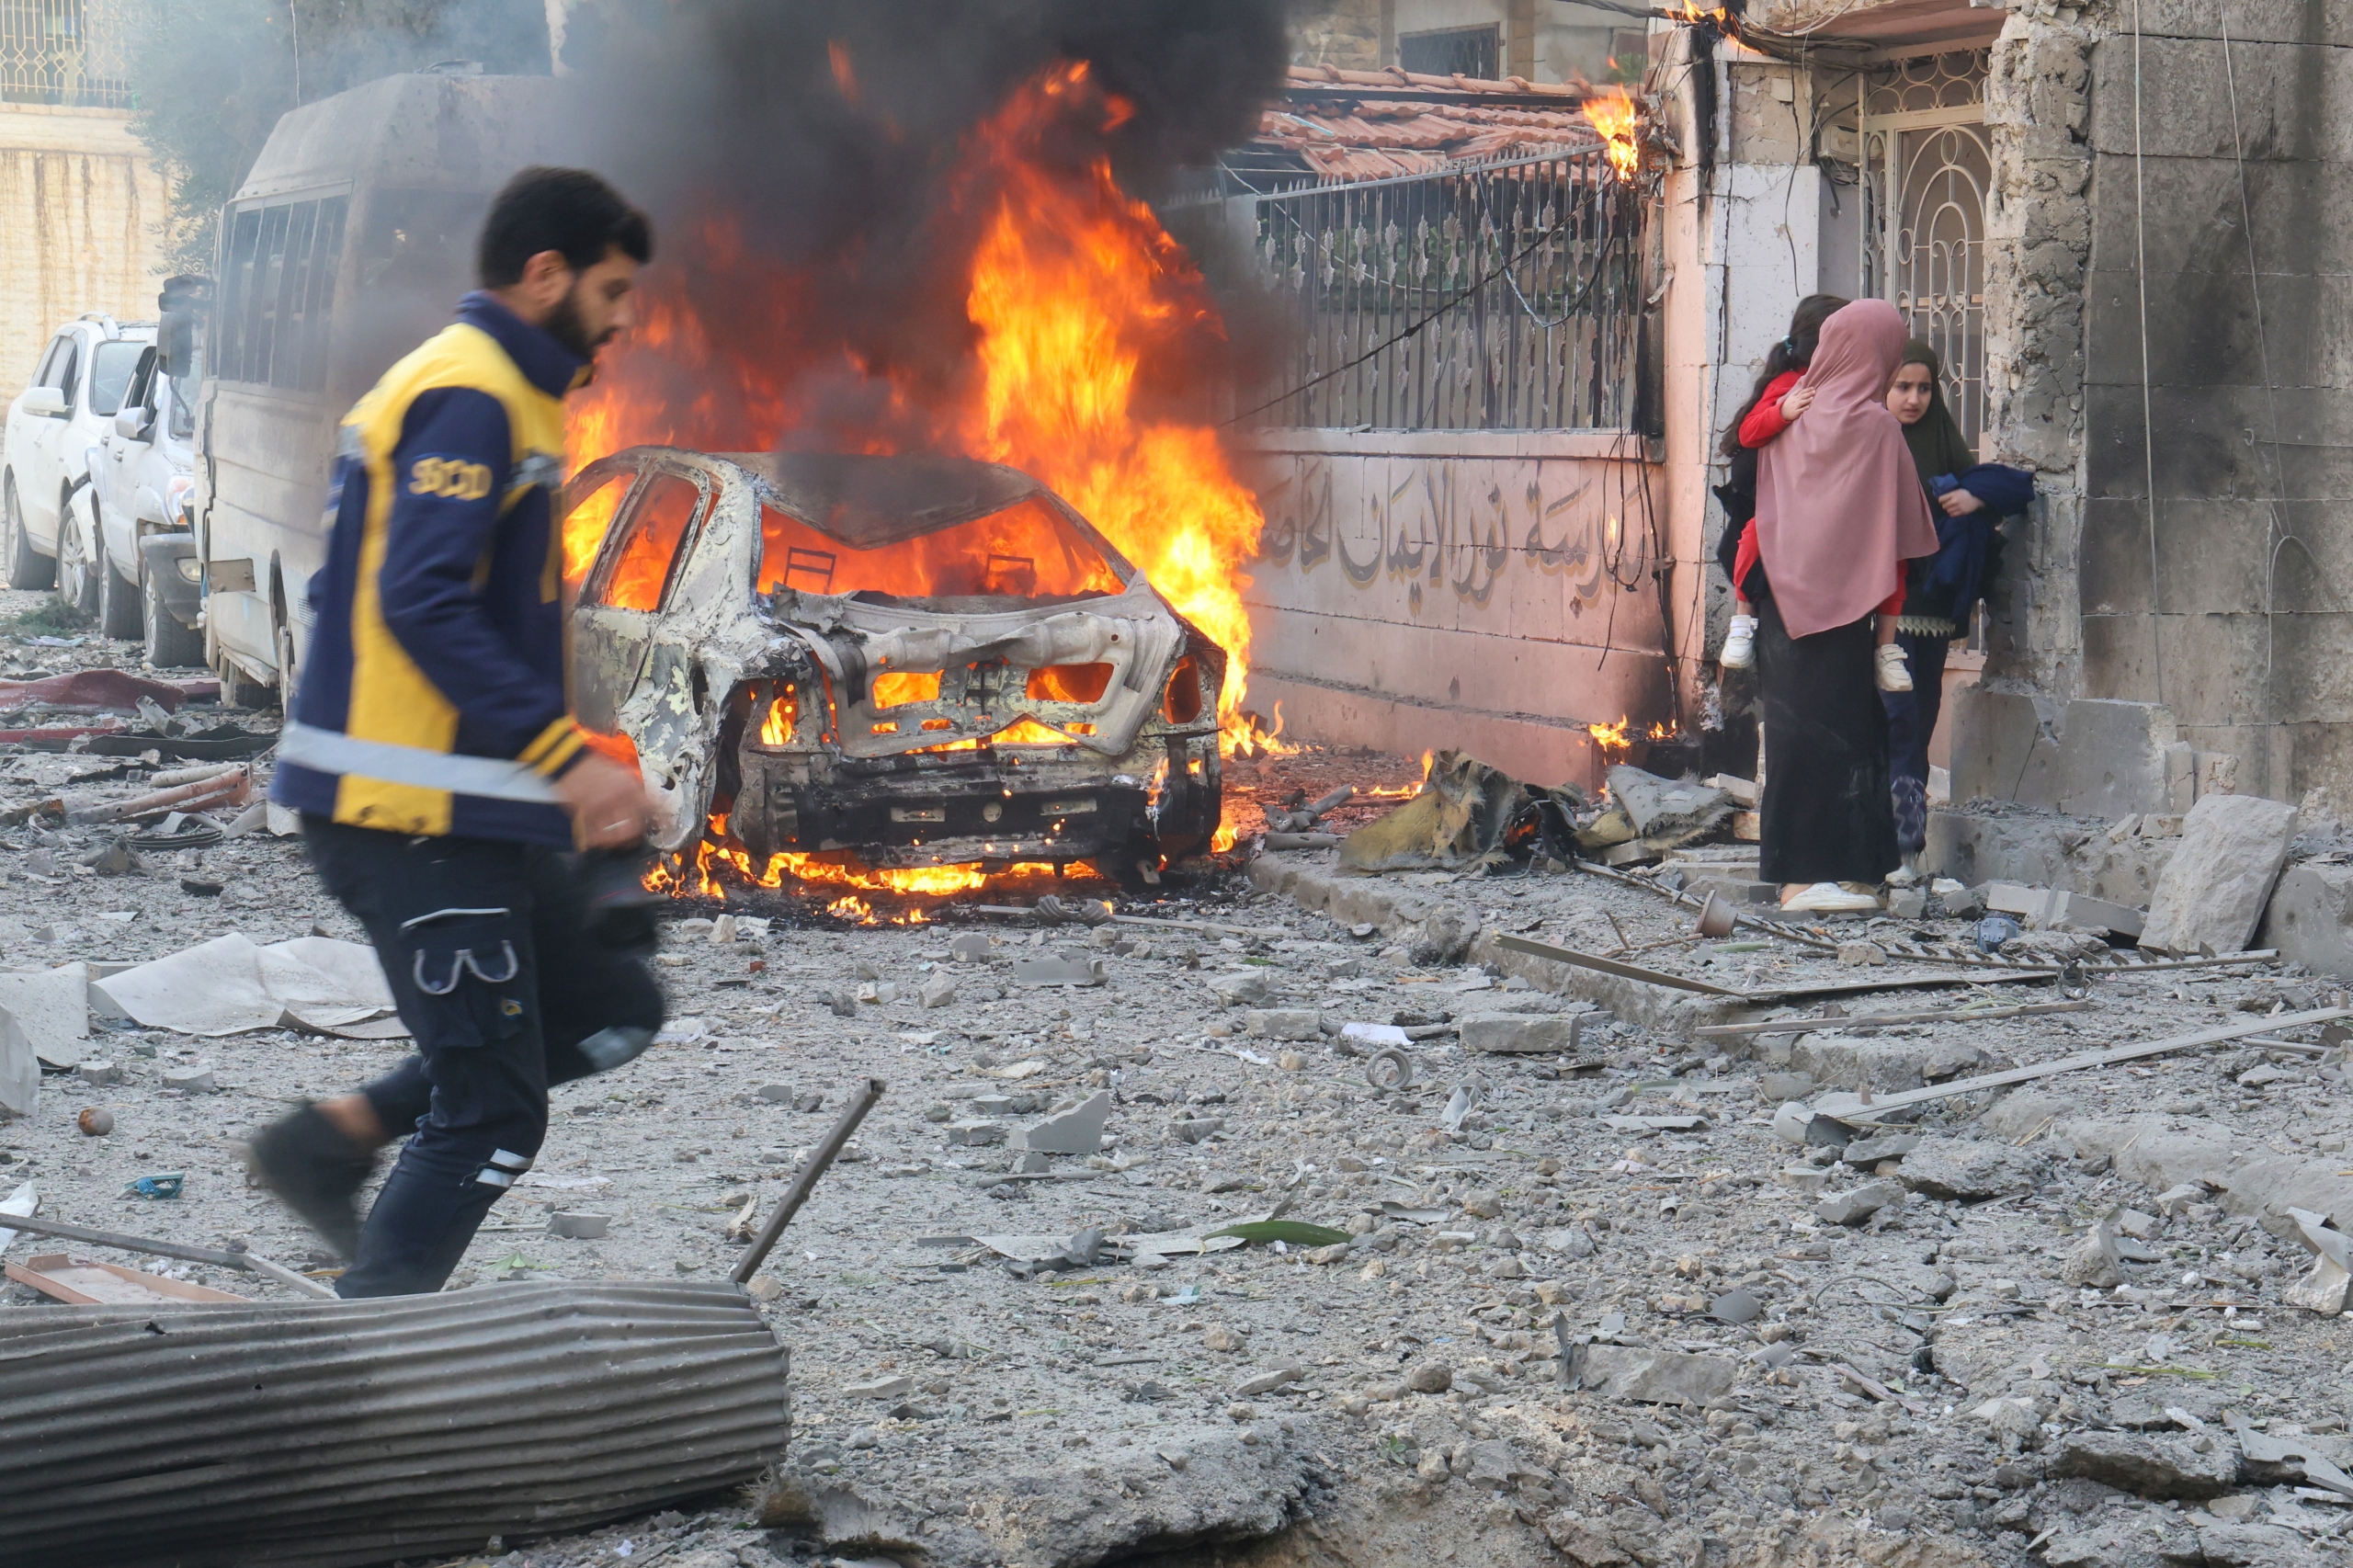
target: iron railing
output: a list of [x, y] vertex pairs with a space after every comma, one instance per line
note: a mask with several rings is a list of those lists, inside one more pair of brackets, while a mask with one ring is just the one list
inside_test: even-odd
[[0, 102], [114, 108], [133, 107], [126, 67], [128, 0], [0, 0]]
[[1640, 200], [1612, 176], [1605, 153], [1597, 150], [1509, 159], [1425, 176], [1296, 189], [1256, 198], [1255, 280], [1292, 317], [1291, 343], [1263, 387], [1239, 400], [1248, 422], [1274, 426], [1463, 430], [1622, 429], [1634, 420], [1643, 307]]

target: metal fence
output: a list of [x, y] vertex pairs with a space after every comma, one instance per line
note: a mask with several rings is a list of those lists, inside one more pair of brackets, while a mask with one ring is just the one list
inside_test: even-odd
[[126, 75], [128, 0], [0, 0], [0, 102], [116, 108], [131, 108], [132, 95]]
[[1634, 421], [1643, 308], [1642, 207], [1597, 151], [1516, 159], [1426, 176], [1299, 189], [1256, 199], [1256, 279], [1294, 318], [1291, 342], [1266, 385], [1240, 401], [1253, 423], [1279, 426], [1465, 430], [1627, 427]]

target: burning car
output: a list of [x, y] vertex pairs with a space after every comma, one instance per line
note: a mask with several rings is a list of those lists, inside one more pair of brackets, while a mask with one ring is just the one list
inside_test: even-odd
[[588, 465], [564, 490], [566, 540], [601, 538], [572, 609], [575, 711], [588, 729], [627, 741], [664, 812], [656, 846], [677, 853], [707, 835], [745, 852], [748, 869], [803, 858], [890, 869], [1086, 860], [1126, 880], [1209, 845], [1221, 818], [1217, 710], [1227, 654], [1174, 610], [1086, 518], [1029, 474], [966, 459], [903, 456], [707, 454], [669, 447], [636, 447]]

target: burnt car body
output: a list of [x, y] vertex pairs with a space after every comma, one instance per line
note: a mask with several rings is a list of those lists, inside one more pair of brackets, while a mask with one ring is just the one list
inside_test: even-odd
[[589, 464], [565, 488], [562, 508], [574, 529], [602, 527], [602, 541], [571, 609], [574, 710], [588, 729], [628, 737], [661, 812], [656, 847], [675, 853], [711, 832], [765, 861], [779, 853], [851, 858], [873, 868], [1086, 860], [1126, 879], [1210, 846], [1222, 809], [1216, 710], [1226, 654], [1176, 612], [1080, 515], [1030, 475], [970, 460], [822, 454], [726, 455], [641, 446]]

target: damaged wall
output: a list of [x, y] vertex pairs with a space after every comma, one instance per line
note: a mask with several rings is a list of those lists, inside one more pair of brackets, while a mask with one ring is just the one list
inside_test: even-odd
[[[2016, 545], [1990, 630], [1989, 684], [2033, 696], [2050, 719], [2074, 697], [2162, 703], [2201, 755], [2237, 756], [2236, 788], [2294, 801], [2317, 787], [2337, 814], [2353, 811], [2347, 763], [2353, 756], [2353, 603], [2345, 596], [2347, 507], [2353, 487], [2353, 424], [2337, 411], [2353, 369], [2339, 301], [2353, 244], [2336, 211], [2353, 153], [2337, 110], [2353, 81], [2353, 4], [2229, 8], [2163, 0], [2134, 8], [2063, 6], [2017, 4], [1995, 52], [1988, 97], [1997, 159], [1987, 278], [1994, 457], [2034, 468], [2044, 501]], [[2204, 782], [2228, 784], [2229, 769], [2204, 768]]]
[[1267, 513], [1266, 540], [1246, 598], [1254, 618], [1250, 706], [1267, 715], [1281, 701], [1286, 733], [1363, 744], [1412, 756], [1426, 749], [1461, 748], [1518, 778], [1597, 784], [1604, 763], [1585, 725], [1667, 710], [1667, 687], [1643, 490], [1654, 475], [1634, 438], [1609, 432], [1420, 432], [1281, 429], [1253, 432], [1239, 443]]

